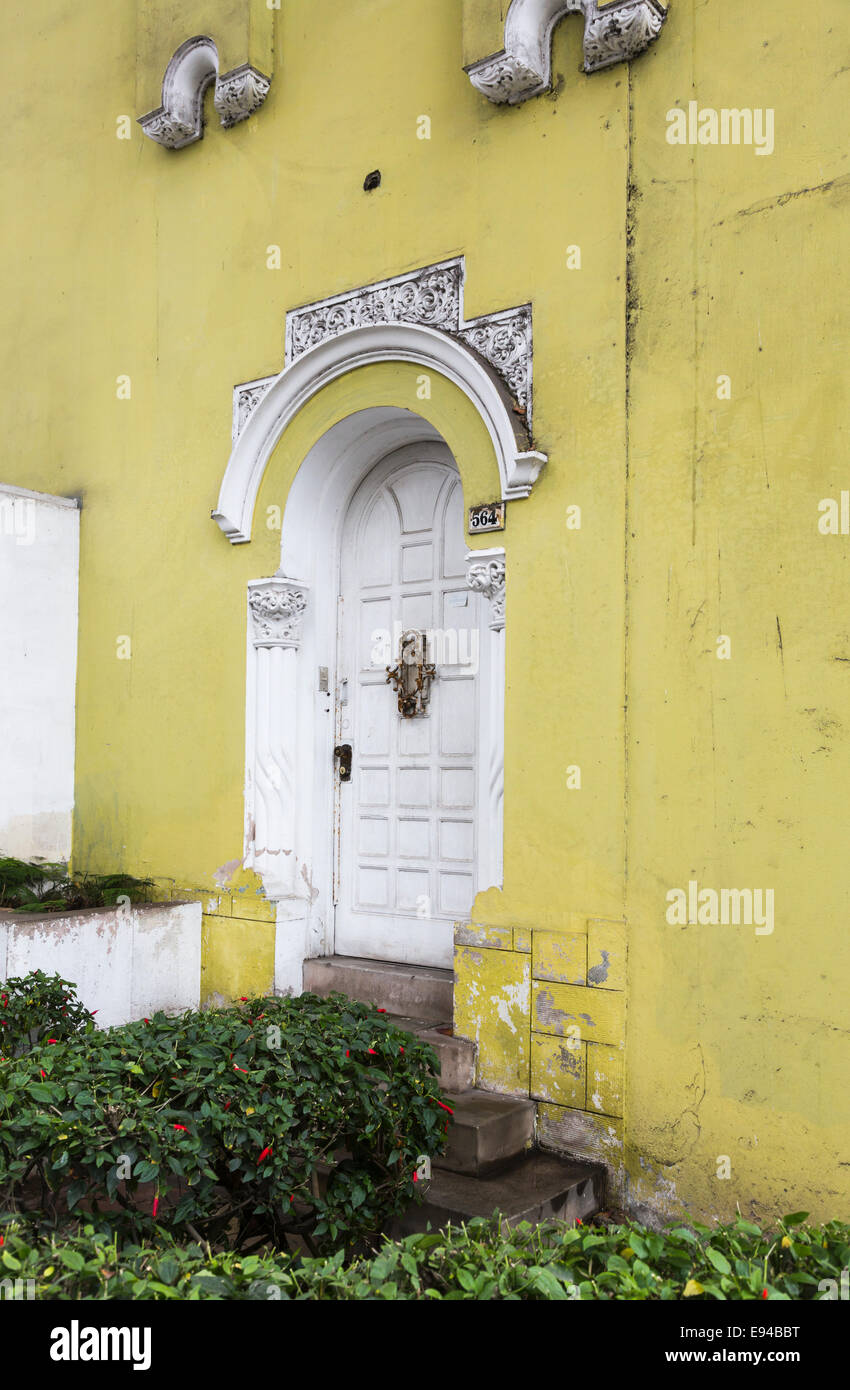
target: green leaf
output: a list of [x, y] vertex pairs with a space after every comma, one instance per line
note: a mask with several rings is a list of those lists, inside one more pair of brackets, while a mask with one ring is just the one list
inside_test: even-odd
[[172, 1255], [166, 1255], [159, 1262], [157, 1266], [157, 1273], [159, 1278], [164, 1284], [169, 1285], [173, 1284], [179, 1272], [180, 1268], [178, 1261]]
[[61, 1097], [62, 1093], [61, 1089], [57, 1086], [34, 1081], [29, 1088], [29, 1094], [34, 1100], [46, 1103], [51, 1103]]
[[85, 1262], [83, 1255], [74, 1249], [67, 1248], [59, 1251], [59, 1257], [64, 1265], [68, 1268], [74, 1271], [79, 1271], [84, 1268]]
[[805, 1211], [801, 1211], [787, 1215], [782, 1218], [782, 1224], [786, 1226], [793, 1226], [802, 1224], [808, 1220], [809, 1212]]
[[731, 1265], [724, 1255], [709, 1245], [705, 1251], [706, 1257], [716, 1270], [722, 1274], [727, 1275], [731, 1273]]

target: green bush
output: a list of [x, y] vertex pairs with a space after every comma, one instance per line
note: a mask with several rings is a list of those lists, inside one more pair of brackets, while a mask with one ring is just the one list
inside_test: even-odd
[[23, 912], [41, 913], [113, 906], [123, 898], [134, 902], [147, 900], [154, 881], [121, 873], [104, 875], [87, 873], [69, 875], [65, 865], [22, 861], [9, 857], [0, 859], [0, 906]]
[[383, 1012], [340, 996], [245, 1000], [245, 1008], [165, 1016], [35, 1046], [27, 1055], [0, 1062], [0, 1207], [60, 1216], [78, 1206], [108, 1203], [121, 1210], [137, 1231], [150, 1229], [154, 1220], [182, 1235], [239, 1242], [257, 1228], [281, 1247], [288, 1232], [300, 1232], [316, 1251], [371, 1239], [416, 1196], [415, 1171], [419, 1155], [435, 1155], [445, 1143], [446, 1121], [432, 1049], [389, 1023]]
[[56, 974], [49, 976], [38, 970], [24, 977], [8, 978], [0, 987], [0, 1056], [20, 1057], [39, 1045], [55, 1045], [72, 1037], [95, 1031], [94, 1017], [77, 998], [74, 984]]
[[850, 1225], [835, 1222], [819, 1227], [803, 1227], [794, 1215], [770, 1236], [743, 1219], [714, 1229], [677, 1227], [659, 1234], [633, 1224], [609, 1227], [521, 1226], [502, 1234], [495, 1221], [475, 1221], [466, 1226], [385, 1243], [376, 1256], [346, 1262], [342, 1249], [329, 1258], [213, 1251], [201, 1242], [182, 1246], [161, 1230], [155, 1240], [123, 1239], [113, 1231], [93, 1224], [46, 1232], [13, 1218], [5, 1218], [0, 1274], [11, 1280], [32, 1280], [33, 1294], [40, 1299], [337, 1300], [357, 1301], [433, 1299], [491, 1301], [741, 1299], [801, 1300], [827, 1297], [818, 1282], [830, 1278], [840, 1286], [841, 1271], [850, 1261]]

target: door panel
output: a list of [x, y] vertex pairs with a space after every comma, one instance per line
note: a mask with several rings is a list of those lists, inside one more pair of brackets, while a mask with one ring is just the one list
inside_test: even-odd
[[[465, 537], [463, 499], [459, 477], [447, 452], [447, 463], [385, 461], [361, 486], [350, 507], [344, 530], [340, 573], [339, 689], [346, 693], [337, 710], [337, 739], [353, 745], [352, 781], [339, 784], [335, 951], [342, 954], [450, 967], [453, 959], [453, 921], [468, 915], [477, 888], [475, 805], [478, 715], [477, 649], [480, 598], [465, 586]], [[398, 662], [400, 632], [412, 628], [429, 633], [427, 659], [437, 666], [427, 714], [407, 720], [398, 712], [396, 692], [386, 681], [386, 668]]]

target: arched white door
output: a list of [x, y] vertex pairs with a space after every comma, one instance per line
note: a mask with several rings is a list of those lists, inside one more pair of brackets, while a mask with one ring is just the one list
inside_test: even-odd
[[[334, 859], [335, 953], [444, 967], [452, 964], [454, 921], [467, 918], [478, 888], [479, 698], [482, 598], [467, 585], [463, 492], [450, 451], [408, 447], [385, 459], [369, 473], [352, 500], [344, 524], [341, 545], [336, 704], [336, 743], [351, 746], [351, 780], [337, 774]], [[425, 659], [437, 667], [424, 713], [405, 718], [385, 669], [399, 663], [401, 635], [412, 631], [425, 634]]]

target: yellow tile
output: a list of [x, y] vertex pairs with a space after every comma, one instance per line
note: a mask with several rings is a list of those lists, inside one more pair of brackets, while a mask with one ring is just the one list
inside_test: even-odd
[[232, 914], [234, 918], [262, 921], [274, 923], [276, 919], [276, 904], [250, 890], [232, 895]]
[[582, 1044], [575, 1048], [570, 1047], [565, 1040], [548, 1035], [531, 1033], [531, 1095], [539, 1099], [577, 1108], [584, 1108], [586, 1099], [586, 1045]]
[[533, 990], [533, 1010], [532, 1027], [535, 1031], [563, 1036], [576, 1029], [581, 1040], [618, 1044], [624, 1040], [624, 993], [570, 985], [536, 981]]
[[624, 1053], [622, 1049], [599, 1043], [587, 1044], [587, 1076], [586, 1109], [592, 1113], [599, 1113], [619, 1117], [623, 1116]]
[[575, 932], [563, 933], [537, 929], [534, 933], [532, 974], [534, 978], [578, 985], [586, 984], [586, 968], [588, 941], [587, 935]]
[[472, 946], [487, 949], [499, 949], [510, 950], [512, 946], [512, 929], [508, 927], [500, 927], [471, 923], [456, 923], [454, 931], [455, 946]]
[[541, 1142], [547, 1147], [616, 1166], [623, 1161], [623, 1120], [550, 1104], [541, 1104], [538, 1108], [538, 1135]]
[[531, 961], [527, 954], [504, 950], [484, 950], [467, 946], [456, 946], [454, 958], [454, 1027], [456, 1035], [473, 1039], [478, 1045], [477, 1084], [486, 1089], [528, 1094], [530, 1029], [529, 1016]]
[[204, 914], [202, 921], [201, 970], [201, 998], [203, 1004], [223, 1004], [245, 995], [271, 993], [274, 986], [275, 931], [274, 924], [251, 920], [240, 920]]
[[533, 931], [529, 928], [524, 928], [518, 927], [513, 929], [513, 949], [520, 952], [531, 953], [532, 947]]
[[588, 925], [587, 958], [587, 982], [589, 986], [612, 990], [624, 990], [626, 986], [626, 929], [622, 922], [591, 920]]

